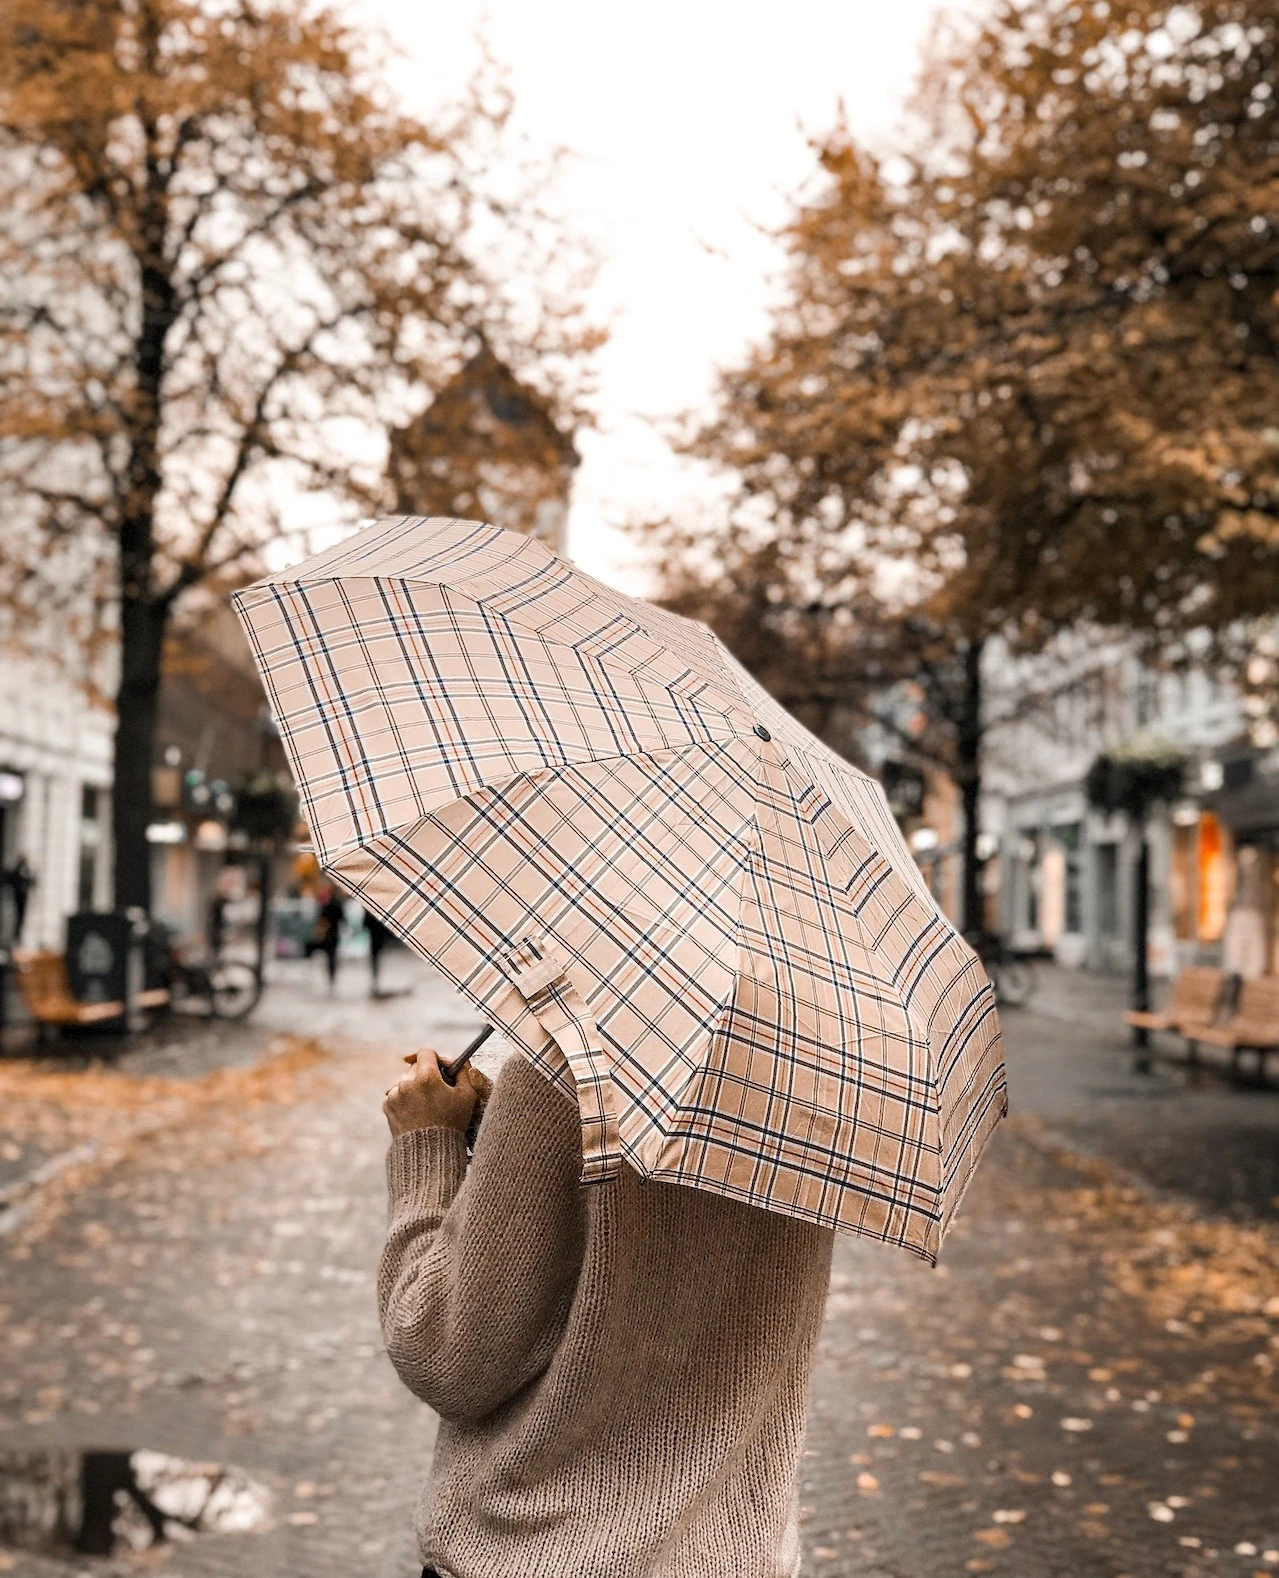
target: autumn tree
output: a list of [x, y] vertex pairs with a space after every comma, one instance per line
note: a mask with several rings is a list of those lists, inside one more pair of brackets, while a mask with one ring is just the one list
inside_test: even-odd
[[[1034, 653], [1067, 628], [1134, 632], [1151, 650], [1171, 650], [1195, 628], [1226, 638], [1275, 608], [1276, 319], [1274, 13], [1262, 0], [1185, 7], [1006, 0], [982, 24], [939, 46], [923, 77], [924, 128], [913, 156], [881, 164], [840, 128], [818, 145], [820, 177], [783, 232], [790, 284], [764, 343], [721, 381], [718, 410], [689, 446], [740, 479], [732, 517], [718, 534], [688, 540], [677, 595], [725, 618], [717, 585], [760, 567], [768, 578], [742, 602], [767, 605], [772, 626], [794, 638], [767, 653], [774, 671], [790, 650], [798, 689], [817, 635], [795, 636], [805, 620], [845, 631], [838, 664], [854, 697], [872, 676], [918, 672], [933, 734], [961, 791], [965, 812], [965, 919], [978, 914], [976, 839], [983, 740], [996, 721], [986, 687], [988, 653]], [[1013, 694], [1014, 711], [1037, 700]]]
[[1279, 13], [1269, 0], [1117, 0], [1083, 5], [1067, 0], [999, 0], [981, 22], [938, 53], [926, 83], [933, 103], [961, 132], [952, 142], [942, 210], [965, 234], [980, 236], [989, 256], [1017, 258], [1046, 336], [1076, 360], [1075, 387], [1104, 394], [1069, 436], [1073, 492], [1097, 526], [1096, 618], [1148, 633], [1166, 648], [1194, 627], [1232, 633], [1279, 610], [1279, 205], [1279, 106], [1276, 102]]
[[736, 601], [763, 605], [774, 669], [785, 660], [800, 689], [817, 671], [802, 654], [818, 646], [826, 655], [823, 685], [840, 693], [845, 713], [895, 728], [890, 690], [908, 680], [919, 696], [924, 727], [903, 742], [911, 753], [946, 768], [959, 788], [964, 810], [964, 920], [976, 926], [980, 912], [976, 847], [984, 739], [993, 721], [984, 683], [991, 648], [1030, 652], [1086, 609], [1093, 580], [1072, 494], [1063, 414], [1076, 401], [1069, 358], [1046, 342], [1021, 270], [995, 267], [943, 217], [931, 178], [917, 169], [896, 182], [840, 128], [819, 147], [822, 180], [783, 233], [790, 260], [790, 291], [764, 344], [722, 379], [718, 412], [690, 441], [693, 452], [731, 469], [741, 484], [732, 518], [716, 536], [694, 533], [684, 545], [672, 594], [690, 609], [701, 585], [706, 613], [719, 628], [734, 605], [722, 589], [764, 571], [758, 587]]
[[0, 590], [10, 615], [39, 616], [105, 608], [119, 650], [113, 819], [116, 903], [147, 905], [151, 759], [163, 641], [177, 607], [254, 572], [267, 545], [297, 518], [348, 520], [377, 508], [385, 493], [386, 431], [421, 407], [483, 343], [533, 383], [568, 430], [580, 413], [583, 357], [598, 340], [583, 319], [577, 278], [519, 200], [484, 203], [483, 174], [497, 164], [509, 103], [491, 76], [434, 125], [402, 113], [383, 88], [376, 56], [333, 12], [289, 0], [261, 5], [235, 0], [9, 0], [0, 14], [0, 487], [6, 513]]

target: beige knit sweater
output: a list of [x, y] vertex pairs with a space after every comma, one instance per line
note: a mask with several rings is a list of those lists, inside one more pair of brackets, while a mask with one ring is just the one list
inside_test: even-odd
[[423, 1560], [451, 1578], [792, 1578], [800, 1563], [796, 1501], [808, 1375], [829, 1281], [832, 1232], [682, 1186], [643, 1181], [627, 1166], [613, 1183], [580, 1187], [580, 1132], [577, 1111], [518, 1055], [499, 1075], [469, 1169], [462, 1134], [436, 1127], [395, 1138], [388, 1157], [390, 1230], [379, 1273], [379, 1301], [386, 1348], [403, 1382], [442, 1416], [431, 1476], [419, 1502], [417, 1524]]

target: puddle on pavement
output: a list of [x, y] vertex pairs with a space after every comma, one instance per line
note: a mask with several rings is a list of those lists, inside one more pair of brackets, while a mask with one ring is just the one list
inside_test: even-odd
[[191, 1461], [148, 1450], [46, 1450], [0, 1453], [0, 1546], [50, 1554], [105, 1555], [190, 1539], [201, 1533], [258, 1532], [269, 1526], [270, 1495], [266, 1488], [234, 1466]]

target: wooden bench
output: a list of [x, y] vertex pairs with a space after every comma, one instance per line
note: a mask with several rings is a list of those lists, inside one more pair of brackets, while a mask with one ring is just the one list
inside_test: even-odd
[[1263, 1081], [1267, 1055], [1279, 1049], [1279, 977], [1262, 977], [1242, 982], [1234, 1013], [1221, 1024], [1187, 1025], [1182, 1028], [1193, 1058], [1200, 1043], [1230, 1050], [1232, 1075], [1238, 1076], [1241, 1052], [1249, 1049], [1257, 1054], [1257, 1080]]
[[126, 1010], [124, 1002], [83, 1003], [76, 1000], [70, 991], [64, 954], [54, 951], [15, 950], [12, 956], [24, 1002], [36, 1026], [41, 1045], [49, 1028], [87, 1027], [123, 1020]]
[[1216, 968], [1192, 967], [1182, 970], [1175, 980], [1169, 1001], [1161, 1012], [1127, 1011], [1124, 1022], [1135, 1028], [1153, 1031], [1184, 1031], [1184, 1026], [1210, 1026], [1217, 1019], [1226, 980], [1225, 972]]

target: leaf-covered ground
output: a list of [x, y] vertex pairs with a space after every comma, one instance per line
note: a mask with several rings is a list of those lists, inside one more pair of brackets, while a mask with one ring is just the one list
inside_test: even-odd
[[[880, 1246], [841, 1240], [813, 1392], [802, 1504], [809, 1574], [866, 1578], [953, 1578], [981, 1572], [1017, 1578], [1279, 1573], [1279, 1429], [1279, 1233], [1266, 1163], [1244, 1165], [1234, 1190], [1222, 1191], [1235, 1155], [1262, 1158], [1279, 1122], [1276, 1097], [1168, 1077], [1134, 1081], [1117, 1044], [1089, 1027], [1024, 1014], [1008, 1022], [1014, 1117], [996, 1138], [936, 1271]], [[410, 1505], [429, 1460], [433, 1421], [398, 1386], [378, 1342], [370, 1279], [383, 1221], [381, 1093], [400, 1050], [420, 1038], [458, 1043], [469, 1026], [454, 1001], [424, 982], [417, 996], [371, 1009], [353, 981], [328, 1005], [301, 986], [276, 990], [239, 1049], [202, 1043], [108, 1069], [0, 1062], [0, 1144], [37, 1159], [74, 1158], [15, 1199], [0, 1246], [5, 1360], [0, 1370], [0, 1446], [133, 1446], [235, 1465], [272, 1492], [267, 1533], [200, 1536], [138, 1556], [72, 1561], [0, 1551], [0, 1571], [28, 1575], [153, 1571], [197, 1578], [414, 1575]]]

